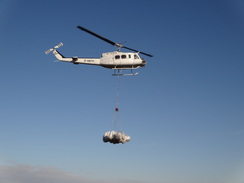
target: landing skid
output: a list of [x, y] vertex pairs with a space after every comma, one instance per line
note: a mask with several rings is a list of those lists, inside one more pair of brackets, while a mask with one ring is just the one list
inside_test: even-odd
[[[131, 69], [131, 73], [127, 73], [123, 74], [121, 72], [123, 71], [119, 70], [114, 70], [114, 74], [111, 75], [114, 76], [132, 76], [140, 74], [138, 72], [134, 73], [133, 73]], [[117, 72], [116, 73], [116, 71], [117, 71]]]

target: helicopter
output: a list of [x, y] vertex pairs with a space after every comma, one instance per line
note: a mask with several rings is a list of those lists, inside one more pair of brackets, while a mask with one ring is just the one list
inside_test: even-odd
[[[90, 58], [70, 57], [65, 57], [58, 51], [56, 50], [60, 47], [63, 46], [63, 43], [60, 43], [54, 47], [46, 51], [45, 53], [48, 54], [53, 51], [54, 56], [60, 61], [65, 62], [69, 62], [75, 64], [84, 64], [101, 66], [105, 68], [112, 69], [114, 70], [114, 74], [112, 74], [113, 76], [128, 75], [137, 75], [138, 73], [139, 72], [133, 73], [132, 71], [133, 69], [137, 69], [145, 66], [147, 62], [145, 62], [147, 61], [138, 55], [141, 54], [145, 55], [149, 57], [153, 57], [153, 55], [142, 52], [122, 45], [122, 44], [114, 42], [95, 33], [83, 27], [79, 26], [77, 26], [77, 28], [90, 34], [114, 46], [117, 46], [117, 51], [102, 53], [102, 54], [101, 58]], [[130, 69], [131, 71], [130, 73], [124, 74], [121, 73], [122, 70], [127, 70]], [[134, 52], [122, 52], [120, 51], [121, 47], [122, 48], [129, 50]]]

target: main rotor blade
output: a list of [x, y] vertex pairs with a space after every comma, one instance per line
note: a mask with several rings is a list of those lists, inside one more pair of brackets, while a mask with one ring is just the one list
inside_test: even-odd
[[79, 28], [79, 29], [88, 33], [108, 43], [112, 45], [114, 45], [118, 47], [119, 49], [119, 47], [123, 48], [136, 52], [138, 52], [147, 56], [152, 57], [154, 56], [143, 52], [140, 52], [140, 51], [130, 48], [126, 47], [118, 43], [116, 43], [112, 41], [97, 34], [83, 27], [79, 26], [76, 27]]
[[79, 26], [76, 27], [96, 37], [110, 44], [115, 45], [116, 45], [116, 43], [99, 35], [83, 27]]
[[140, 51], [127, 47], [123, 46], [121, 47], [135, 52], [139, 52], [141, 54], [143, 54], [150, 57], [152, 57], [154, 56], [143, 52], [141, 52]]

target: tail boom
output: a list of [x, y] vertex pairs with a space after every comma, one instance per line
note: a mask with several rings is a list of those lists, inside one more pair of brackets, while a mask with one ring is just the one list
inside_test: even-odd
[[53, 48], [50, 49], [45, 52], [46, 54], [50, 54], [48, 53], [53, 52], [54, 56], [60, 61], [66, 62], [70, 62], [76, 64], [83, 64], [96, 65], [100, 65], [100, 58], [87, 58], [71, 57], [64, 57], [61, 53], [57, 51], [57, 48], [61, 47], [62, 45], [63, 47], [63, 43], [61, 43], [59, 44]]

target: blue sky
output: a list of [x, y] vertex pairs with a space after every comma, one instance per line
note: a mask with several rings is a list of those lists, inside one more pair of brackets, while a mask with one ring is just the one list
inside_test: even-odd
[[[57, 182], [82, 183], [124, 182], [133, 183], [137, 182], [152, 183], [240, 183], [244, 181], [243, 173], [244, 169], [244, 96], [244, 71], [244, 36], [244, 0], [237, 0], [135, 1], [25, 1], [3, 0], [0, 3], [0, 30], [1, 36], [0, 89], [0, 181], [7, 183]], [[133, 48], [152, 54], [153, 58], [144, 57], [148, 63], [146, 67], [138, 70], [139, 75], [132, 77], [122, 77], [120, 81], [120, 119], [122, 130], [133, 139], [122, 146], [102, 143], [102, 136], [105, 132], [113, 129], [112, 121], [114, 113], [116, 90], [116, 78], [111, 76], [112, 71], [101, 67], [54, 62], [54, 55], [45, 55], [44, 51], [63, 41], [64, 45], [58, 50], [65, 56], [99, 57], [103, 52], [114, 51], [116, 48], [76, 28], [77, 24], [83, 26], [107, 38]]]

